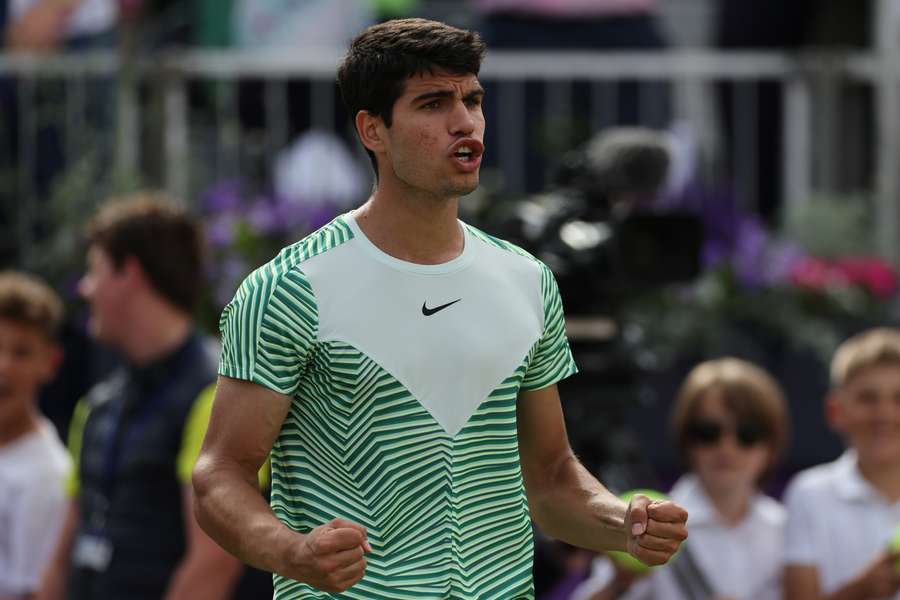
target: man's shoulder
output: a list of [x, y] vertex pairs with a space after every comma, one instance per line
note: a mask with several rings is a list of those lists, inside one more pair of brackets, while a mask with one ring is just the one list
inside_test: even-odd
[[122, 366], [118, 366], [91, 387], [83, 399], [78, 402], [83, 405], [85, 410], [90, 411], [107, 404], [113, 400], [121, 396], [128, 383], [128, 376], [127, 369]]
[[30, 433], [23, 439], [14, 444], [14, 447], [6, 449], [5, 460], [0, 461], [0, 468], [6, 472], [7, 478], [17, 480], [20, 484], [28, 486], [35, 485], [44, 485], [53, 479], [59, 480], [67, 474], [70, 467], [70, 461], [67, 451], [49, 422], [42, 422], [37, 430]]
[[302, 269], [302, 264], [313, 257], [321, 255], [353, 239], [354, 234], [342, 216], [338, 216], [329, 223], [314, 231], [298, 241], [285, 247], [272, 259], [252, 272], [245, 278], [238, 291], [237, 298], [245, 296], [250, 292], [263, 288], [272, 288], [280, 286], [287, 278], [301, 283], [306, 281]]
[[511, 242], [487, 233], [480, 229], [468, 223], [463, 223], [466, 228], [473, 237], [490, 247], [502, 250], [539, 264], [542, 264], [540, 260], [519, 246]]
[[539, 259], [521, 247], [514, 243], [492, 235], [485, 232], [469, 224], [465, 225], [472, 237], [485, 246], [489, 252], [494, 252], [508, 259], [522, 267], [530, 271], [538, 271], [545, 275], [550, 275], [550, 269]]
[[792, 478], [787, 487], [785, 493], [786, 501], [811, 496], [821, 497], [822, 494], [831, 494], [834, 489], [834, 483], [843, 476], [841, 468], [843, 457], [833, 461], [814, 466], [800, 471]]

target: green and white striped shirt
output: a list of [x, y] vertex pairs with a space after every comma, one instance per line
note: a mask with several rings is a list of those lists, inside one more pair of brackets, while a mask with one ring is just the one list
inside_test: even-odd
[[348, 591], [335, 596], [275, 575], [276, 599], [314, 598], [381, 599], [533, 599], [533, 539], [519, 462], [516, 426], [517, 392], [544, 388], [576, 372], [566, 337], [561, 303], [555, 280], [547, 267], [520, 249], [463, 224], [466, 245], [460, 257], [441, 265], [419, 265], [396, 260], [373, 246], [348, 213], [288, 248], [248, 277], [222, 315], [223, 351], [220, 374], [253, 382], [294, 398], [272, 452], [272, 509], [289, 527], [304, 533], [339, 516], [367, 527], [371, 547], [365, 577]]

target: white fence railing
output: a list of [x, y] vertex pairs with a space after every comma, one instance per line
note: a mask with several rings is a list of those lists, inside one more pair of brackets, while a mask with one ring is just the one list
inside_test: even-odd
[[[881, 252], [900, 261], [900, 62], [894, 49], [886, 48], [878, 53], [816, 54], [685, 52], [647, 53], [563, 53], [492, 52], [479, 77], [493, 89], [490, 127], [496, 128], [495, 171], [502, 174], [502, 188], [514, 193], [527, 190], [529, 136], [534, 125], [527, 98], [539, 86], [541, 113], [548, 118], [568, 115], [592, 131], [617, 123], [617, 85], [629, 81], [638, 88], [638, 108], [652, 104], [653, 84], [666, 83], [672, 96], [671, 118], [688, 123], [697, 136], [706, 163], [719, 164], [723, 149], [716, 85], [734, 83], [734, 162], [731, 176], [746, 203], [753, 205], [759, 190], [757, 82], [774, 82], [779, 87], [783, 117], [778, 135], [783, 158], [780, 171], [783, 208], [807, 202], [817, 193], [832, 193], [843, 184], [835, 174], [844, 162], [860, 153], [872, 157], [867, 171], [852, 184], [871, 197]], [[292, 82], [304, 82], [306, 125], [347, 134], [337, 117], [339, 109], [334, 82], [338, 54], [294, 51], [275, 54], [187, 51], [124, 63], [116, 53], [69, 55], [46, 58], [0, 55], [0, 77], [14, 84], [18, 101], [17, 123], [4, 123], [0, 113], [2, 131], [18, 128], [16, 213], [21, 246], [26, 246], [39, 195], [28, 181], [36, 159], [29, 137], [36, 132], [39, 109], [36, 89], [52, 81], [59, 89], [55, 118], [68, 153], [79, 153], [78, 145], [68, 142], [84, 124], [87, 82], [105, 82], [108, 103], [103, 134], [111, 141], [114, 168], [140, 172], [148, 162], [154, 164], [161, 184], [180, 197], [193, 197], [209, 177], [239, 173], [248, 145], [257, 144], [264, 161], [286, 145], [292, 117]], [[257, 82], [264, 133], [250, 140], [240, 117], [240, 86], [247, 81]], [[847, 141], [845, 101], [842, 90], [855, 86], [868, 96], [855, 110], [869, 127], [852, 127]], [[195, 102], [196, 89], [206, 86], [206, 101]], [[576, 102], [575, 88], [587, 93], [587, 102]], [[199, 176], [195, 172], [198, 161], [211, 165]], [[147, 115], [158, 115], [156, 124]]]

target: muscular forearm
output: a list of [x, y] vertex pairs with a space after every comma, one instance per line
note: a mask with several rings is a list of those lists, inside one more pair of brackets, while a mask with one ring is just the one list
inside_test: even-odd
[[291, 549], [303, 539], [302, 535], [291, 530], [277, 519], [259, 492], [256, 477], [247, 473], [237, 465], [222, 463], [216, 464], [202, 457], [198, 461], [193, 473], [196, 518], [203, 530], [220, 545], [243, 562], [268, 572], [283, 573], [284, 561]]
[[529, 502], [533, 518], [540, 528], [550, 536], [573, 545], [598, 551], [611, 550], [625, 550], [627, 538], [624, 528], [626, 504], [614, 496], [587, 471], [573, 454], [560, 461], [547, 473], [533, 475], [530, 482], [526, 477]]

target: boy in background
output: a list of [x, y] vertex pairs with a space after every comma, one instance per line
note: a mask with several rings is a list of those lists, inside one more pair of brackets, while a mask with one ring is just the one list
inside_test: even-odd
[[56, 334], [62, 320], [63, 306], [56, 293], [36, 278], [21, 273], [0, 271], [0, 600], [22, 599], [30, 596], [38, 587], [40, 576], [53, 548], [62, 523], [66, 504], [63, 486], [71, 466], [68, 455], [51, 424], [37, 410], [37, 396], [41, 387], [51, 379], [59, 366], [62, 354], [56, 342]]
[[835, 353], [831, 367], [832, 390], [826, 400], [826, 413], [829, 423], [844, 439], [849, 449], [835, 461], [814, 467], [798, 474], [788, 487], [785, 497], [788, 514], [786, 546], [785, 600], [833, 600], [900, 599], [900, 574], [893, 565], [900, 554], [889, 549], [889, 543], [900, 522], [900, 329], [880, 328], [864, 332], [844, 342]]

